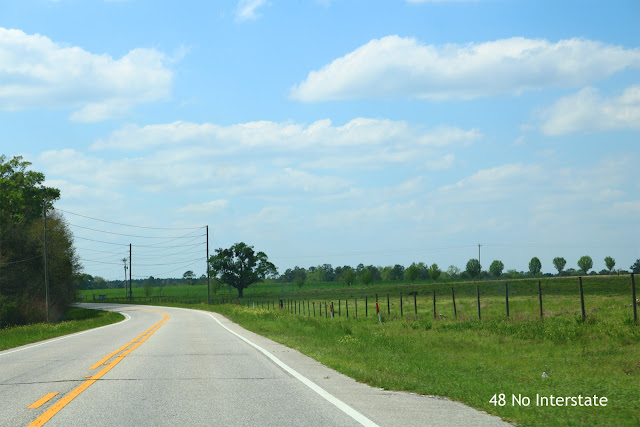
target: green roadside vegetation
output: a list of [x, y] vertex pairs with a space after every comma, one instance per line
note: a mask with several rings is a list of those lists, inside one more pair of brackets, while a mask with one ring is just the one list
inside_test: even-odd
[[86, 309], [78, 307], [71, 307], [65, 312], [61, 321], [57, 323], [37, 323], [26, 325], [7, 327], [0, 330], [0, 351], [36, 342], [61, 336], [118, 322], [125, 318], [122, 314], [113, 312], [98, 310]]
[[[447, 397], [521, 425], [639, 425], [640, 419], [640, 326], [634, 323], [630, 276], [591, 276], [583, 278], [585, 317], [583, 322], [578, 277], [540, 278], [543, 300], [543, 318], [539, 316], [538, 279], [524, 280], [401, 284], [377, 283], [373, 286], [348, 286], [336, 284], [306, 284], [303, 290], [277, 283], [261, 283], [248, 288], [240, 301], [231, 294], [212, 296], [212, 305], [203, 304], [207, 289], [163, 289], [164, 301], [148, 299], [148, 303], [187, 307], [219, 312], [246, 328], [297, 350], [359, 381], [381, 388]], [[549, 397], [572, 397], [565, 406], [540, 405], [536, 396]], [[377, 294], [382, 317], [381, 325], [375, 313], [375, 294]], [[334, 304], [334, 318], [326, 317], [325, 304]], [[481, 320], [478, 316], [476, 285], [481, 293]], [[510, 314], [507, 318], [505, 292], [508, 286]], [[457, 318], [453, 310], [452, 286], [455, 292]], [[603, 398], [607, 399], [606, 406], [592, 406]], [[285, 309], [273, 308], [281, 298]], [[436, 314], [433, 313], [433, 291], [436, 295]], [[195, 304], [179, 303], [190, 299], [199, 302]], [[107, 291], [88, 291], [93, 293], [109, 295]], [[141, 295], [135, 302], [145, 303]], [[400, 293], [404, 304], [400, 310]]]

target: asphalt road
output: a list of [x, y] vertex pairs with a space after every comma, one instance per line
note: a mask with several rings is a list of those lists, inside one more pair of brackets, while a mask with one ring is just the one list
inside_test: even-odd
[[500, 419], [445, 399], [377, 389], [356, 382], [293, 350], [245, 330], [220, 315], [200, 311], [163, 307], [86, 304], [90, 307], [119, 311], [128, 318], [120, 323], [6, 351], [0, 353], [0, 426], [46, 425], [51, 426], [139, 426], [154, 425], [187, 426], [203, 425], [246, 426], [334, 426], [372, 425], [389, 426], [465, 425], [490, 426], [506, 425]]

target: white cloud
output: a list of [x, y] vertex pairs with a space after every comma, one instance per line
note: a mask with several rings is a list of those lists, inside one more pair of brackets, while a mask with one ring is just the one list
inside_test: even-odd
[[236, 9], [236, 21], [241, 22], [258, 19], [261, 16], [257, 13], [257, 9], [267, 4], [266, 0], [239, 0]]
[[596, 88], [585, 88], [575, 94], [560, 99], [552, 106], [540, 113], [542, 119], [541, 130], [547, 135], [559, 135], [580, 132], [591, 132], [630, 129], [640, 129], [640, 85], [635, 85], [628, 88], [619, 96], [611, 98], [603, 98]]
[[67, 47], [56, 43], [43, 35], [29, 35], [20, 30], [0, 28], [0, 84], [0, 110], [11, 111], [38, 108], [79, 109], [70, 115], [71, 120], [86, 122], [96, 122], [124, 114], [135, 105], [169, 98], [173, 73], [164, 66], [166, 59], [163, 54], [153, 49], [134, 49], [117, 60], [106, 54], [99, 55], [88, 52], [79, 47]]
[[459, 45], [451, 44], [439, 46], [421, 44], [415, 39], [394, 35], [375, 39], [316, 71], [311, 71], [304, 81], [293, 87], [290, 94], [291, 98], [302, 101], [315, 101], [396, 97], [426, 98], [435, 100], [450, 99], [466, 99], [503, 94], [517, 95], [525, 91], [554, 87], [578, 87], [586, 85], [629, 67], [640, 67], [640, 50], [611, 45], [600, 42], [574, 38], [553, 43], [546, 40], [517, 37], [476, 44]]

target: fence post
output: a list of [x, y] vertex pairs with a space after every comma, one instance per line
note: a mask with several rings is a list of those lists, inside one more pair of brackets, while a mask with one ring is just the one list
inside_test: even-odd
[[390, 309], [389, 294], [387, 294], [387, 301], [388, 315], [390, 315]]
[[481, 319], [481, 314], [480, 297], [479, 287], [480, 286], [476, 285], [477, 297], [477, 301], [478, 317], [480, 321]]
[[315, 319], [316, 316], [315, 305], [315, 301], [313, 304], [313, 315]]
[[319, 317], [322, 317], [322, 302], [320, 302], [319, 305]]
[[538, 284], [538, 288], [539, 302], [540, 314], [541, 320], [543, 317], [543, 309], [542, 298], [541, 287], [541, 283], [539, 279]]
[[452, 287], [451, 289], [452, 293], [452, 297], [454, 313], [454, 316], [457, 320], [457, 311], [456, 307], [455, 298], [454, 288]]
[[634, 322], [637, 323], [637, 308], [636, 293], [635, 284], [634, 273], [631, 273], [632, 291], [633, 304], [633, 308]]
[[509, 283], [505, 282], [505, 292], [506, 310], [506, 316], [509, 317], [509, 307], [508, 290], [508, 284]]
[[368, 298], [369, 297], [365, 296], [365, 317], [368, 317]]
[[413, 296], [414, 296], [414, 314], [417, 315], [417, 292], [415, 292]]
[[324, 302], [325, 308], [325, 317], [328, 317], [327, 309], [327, 305], [326, 301]]
[[338, 314], [340, 318], [341, 316], [341, 300], [339, 300]]
[[346, 317], [349, 318], [348, 303], [348, 299], [346, 299], [345, 302], [346, 313]]
[[354, 303], [355, 315], [356, 320], [357, 318], [357, 298], [354, 298]]
[[586, 319], [585, 307], [584, 302], [583, 287], [582, 282], [582, 278], [580, 275], [579, 280], [580, 297], [581, 303], [582, 321], [584, 322]]
[[433, 309], [434, 319], [436, 319], [436, 291], [434, 288], [433, 293]]

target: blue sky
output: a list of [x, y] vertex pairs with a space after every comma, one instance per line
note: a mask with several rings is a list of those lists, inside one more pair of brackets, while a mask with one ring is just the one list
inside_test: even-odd
[[[211, 250], [243, 241], [266, 253], [282, 271], [295, 265], [387, 265], [423, 262], [463, 268], [481, 244], [484, 269], [495, 259], [503, 260], [506, 269], [527, 270], [530, 257], [540, 257], [544, 272], [553, 272], [552, 259], [562, 255], [573, 269], [581, 255], [591, 255], [596, 270], [604, 269], [604, 256], [614, 256], [617, 268], [627, 269], [640, 255], [640, 186], [637, 172], [640, 150], [640, 4], [636, 1], [527, 1], [523, 0], [431, 1], [211, 1], [171, 2], [132, 0], [24, 0], [0, 4], [0, 154], [23, 156], [63, 193], [56, 207], [66, 212], [86, 273], [120, 279], [129, 242], [134, 246], [134, 276], [178, 277], [189, 268], [201, 275], [205, 264], [202, 231], [187, 228], [210, 225]], [[175, 229], [169, 230], [127, 227], [111, 223]]]

